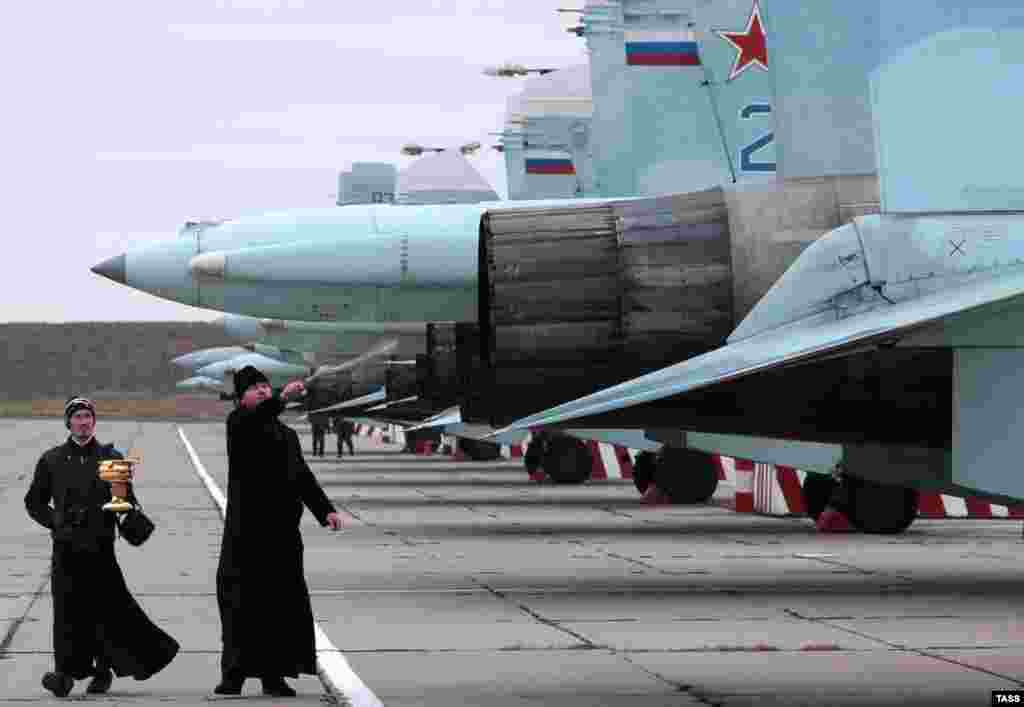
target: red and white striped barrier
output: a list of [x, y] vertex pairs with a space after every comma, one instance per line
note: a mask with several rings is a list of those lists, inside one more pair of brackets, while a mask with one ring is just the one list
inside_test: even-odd
[[802, 485], [807, 473], [788, 467], [756, 463], [754, 467], [753, 488], [753, 511], [770, 515], [806, 515], [802, 495]]
[[523, 458], [527, 444], [525, 441], [523, 443], [511, 445], [500, 445], [500, 453], [502, 458], [507, 459], [514, 459]]
[[381, 428], [362, 424], [358, 424], [356, 427], [356, 433], [360, 436], [364, 436], [377, 441], [383, 441], [384, 433]]
[[736, 512], [749, 513], [755, 511], [754, 489], [755, 464], [747, 460], [739, 459], [731, 459], [735, 474], [734, 479], [734, 501], [733, 508]]
[[959, 497], [942, 494], [921, 492], [919, 496], [918, 512], [920, 518], [935, 518], [1024, 519], [1024, 505], [1008, 506], [992, 503], [973, 497]]
[[406, 441], [404, 428], [398, 425], [390, 425], [390, 442], [398, 445], [404, 448], [406, 444]]
[[[788, 466], [755, 463], [744, 460], [731, 460], [736, 472], [736, 511], [741, 512], [752, 512], [776, 516], [807, 515], [802, 495], [802, 485], [808, 473]], [[935, 519], [953, 518], [996, 519], [1024, 519], [1024, 506], [1007, 506], [993, 503], [974, 497], [960, 497], [922, 491], [919, 495], [919, 517]], [[722, 456], [722, 466], [728, 468], [730, 459]], [[752, 481], [748, 487], [748, 477]]]
[[736, 468], [735, 464], [736, 460], [732, 458], [718, 455], [711, 455], [716, 464], [718, 471], [718, 478], [720, 482], [725, 481], [734, 485], [736, 484]]
[[627, 448], [621, 446], [591, 440], [585, 442], [592, 459], [592, 468], [590, 477], [591, 481], [620, 480], [633, 479], [633, 458]]

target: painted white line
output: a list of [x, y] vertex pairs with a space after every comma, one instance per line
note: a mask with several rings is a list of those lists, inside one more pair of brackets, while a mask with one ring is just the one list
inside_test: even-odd
[[[344, 697], [352, 707], [384, 707], [382, 703], [351, 668], [344, 656], [333, 644], [318, 623], [314, 621], [315, 643], [318, 675], [330, 693]], [[226, 498], [223, 492], [205, 469], [185, 434], [181, 426], [177, 426], [178, 434], [190, 456], [194, 469], [205, 485], [218, 507], [223, 519], [226, 513]]]
[[190, 442], [187, 438], [182, 428], [178, 426], [177, 431], [191, 459], [194, 469], [201, 479], [217, 505], [223, 518], [226, 511], [226, 499], [225, 495], [205, 469]]

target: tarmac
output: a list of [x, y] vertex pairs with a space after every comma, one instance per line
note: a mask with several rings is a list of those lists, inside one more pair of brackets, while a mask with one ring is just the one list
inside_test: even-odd
[[[212, 701], [446, 707], [745, 705], [989, 705], [992, 690], [1024, 687], [1024, 612], [1021, 526], [1013, 521], [949, 520], [917, 521], [903, 536], [819, 535], [808, 520], [739, 514], [716, 505], [645, 507], [630, 482], [592, 482], [582, 486], [538, 485], [528, 481], [520, 460], [482, 463], [400, 454], [398, 446], [356, 437], [356, 457], [333, 458], [335, 436], [327, 436], [328, 458], [311, 458], [309, 427], [298, 426], [310, 466], [335, 504], [355, 516], [344, 532], [330, 533], [305, 513], [306, 572], [318, 629], [320, 674], [292, 681], [300, 696], [284, 700], [260, 696], [259, 681], [249, 680], [241, 697], [216, 697], [211, 692], [219, 677], [220, 626], [213, 584], [223, 526], [215, 492], [226, 487], [226, 454], [223, 423], [104, 421], [101, 414], [97, 436], [124, 449], [135, 444], [144, 457], [135, 482], [137, 495], [159, 527], [142, 549], [118, 542], [118, 555], [131, 589], [148, 614], [182, 644], [175, 662], [146, 682], [117, 678], [107, 696], [86, 696], [80, 681], [68, 699], [119, 705], [205, 705]], [[0, 705], [60, 705], [39, 683], [52, 661], [48, 534], [25, 515], [23, 497], [40, 452], [66, 438], [60, 420], [0, 420], [0, 444], [7, 462], [0, 471]], [[264, 649], [274, 651], [274, 636], [267, 635]]]

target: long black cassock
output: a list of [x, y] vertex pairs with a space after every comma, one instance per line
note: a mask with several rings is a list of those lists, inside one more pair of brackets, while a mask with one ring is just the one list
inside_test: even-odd
[[217, 577], [217, 593], [222, 625], [222, 671], [245, 677], [280, 676], [297, 677], [299, 673], [316, 674], [313, 618], [303, 565], [303, 543], [299, 528], [304, 503], [323, 527], [329, 513], [336, 511], [304, 460], [297, 433], [277, 419], [285, 406], [277, 395], [252, 408], [237, 407], [227, 418], [227, 444], [229, 471], [226, 517]]
[[[111, 500], [111, 487], [97, 477], [99, 460], [124, 458], [113, 447], [101, 445], [94, 439], [82, 447], [69, 438], [66, 443], [46, 451], [37, 464], [32, 482], [25, 498], [26, 509], [32, 518], [51, 531], [53, 542], [51, 565], [51, 588], [54, 606], [53, 643], [56, 669], [75, 679], [83, 679], [93, 674], [96, 665], [110, 667], [118, 677], [129, 675], [142, 680], [163, 669], [176, 656], [179, 646], [174, 639], [152, 623], [130, 593], [114, 552], [115, 530], [114, 514], [102, 510], [101, 506]], [[136, 501], [132, 490], [128, 500]]]

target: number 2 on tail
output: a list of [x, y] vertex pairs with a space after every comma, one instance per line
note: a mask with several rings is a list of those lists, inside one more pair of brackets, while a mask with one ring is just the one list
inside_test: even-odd
[[[754, 161], [755, 153], [771, 144], [774, 140], [774, 132], [769, 132], [740, 149], [740, 172], [754, 172], [763, 173], [776, 171], [776, 162]], [[769, 115], [772, 107], [767, 103], [750, 103], [740, 111], [740, 119], [749, 119], [758, 115]]]

